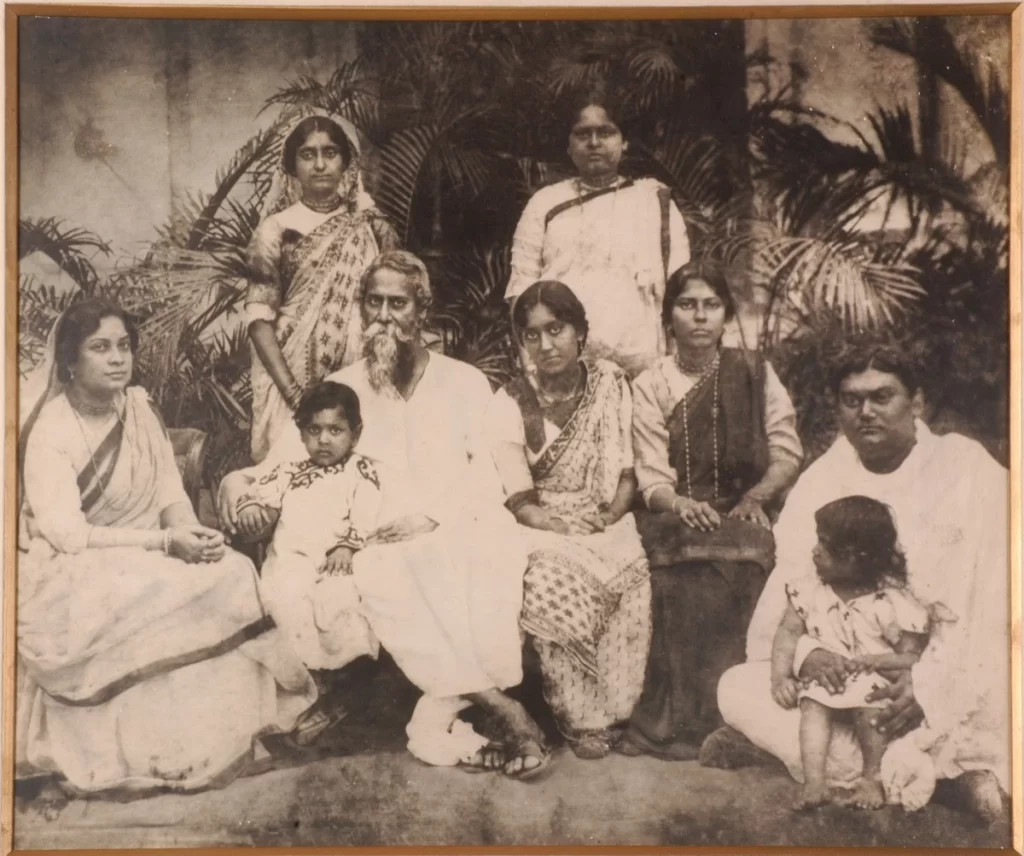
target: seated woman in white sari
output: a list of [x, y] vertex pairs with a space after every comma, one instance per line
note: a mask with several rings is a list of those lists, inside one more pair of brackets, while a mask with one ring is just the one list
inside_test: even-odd
[[260, 735], [289, 730], [316, 696], [309, 674], [282, 642], [260, 599], [255, 571], [248, 559], [226, 548], [222, 534], [199, 524], [186, 496], [162, 422], [141, 387], [129, 387], [138, 335], [124, 310], [100, 300], [82, 300], [67, 310], [54, 330], [53, 382], [28, 419], [22, 433], [24, 497], [19, 523], [17, 753], [19, 773], [56, 773], [70, 792], [141, 791], [156, 788], [183, 791], [228, 783], [253, 758]]
[[606, 756], [618, 741], [622, 724], [628, 720], [642, 690], [651, 632], [649, 564], [630, 509], [636, 492], [632, 442], [632, 400], [625, 372], [607, 360], [581, 360], [588, 329], [586, 312], [573, 291], [558, 281], [541, 281], [529, 287], [516, 302], [513, 317], [517, 336], [535, 370], [520, 376], [493, 397], [490, 422], [495, 444], [494, 455], [508, 498], [505, 504], [516, 516], [531, 554], [525, 580], [521, 626], [531, 635], [541, 663], [545, 696], [560, 729], [577, 757], [592, 759]]

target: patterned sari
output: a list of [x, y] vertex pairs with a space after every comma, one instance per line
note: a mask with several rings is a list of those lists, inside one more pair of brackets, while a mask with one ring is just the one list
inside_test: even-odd
[[[249, 321], [259, 318], [272, 322], [285, 362], [302, 390], [362, 357], [362, 325], [357, 303], [361, 275], [378, 254], [399, 244], [395, 232], [361, 187], [358, 137], [348, 123], [338, 117], [326, 115], [347, 133], [352, 157], [339, 182], [340, 209], [311, 229], [305, 224], [321, 219], [301, 204], [295, 180], [280, 166], [264, 221], [254, 235], [248, 251], [250, 282], [245, 302]], [[285, 423], [291, 420], [291, 412], [255, 350], [252, 355], [252, 456], [257, 463], [263, 459]]]
[[632, 470], [629, 387], [623, 371], [607, 361], [585, 362], [586, 384], [577, 408], [561, 431], [545, 419], [532, 386], [523, 377], [509, 385], [504, 392], [516, 405], [509, 418], [520, 417], [538, 505], [567, 523], [570, 535], [520, 527], [531, 553], [525, 579], [521, 627], [532, 636], [541, 661], [546, 699], [553, 709], [559, 728], [570, 738], [581, 732], [606, 729], [627, 719], [639, 696], [641, 676], [649, 642], [650, 599], [648, 565], [631, 513], [600, 533], [593, 533], [580, 522], [583, 515], [599, 513], [613, 501], [622, 474]]
[[707, 502], [723, 516], [720, 528], [706, 533], [684, 525], [674, 513], [638, 512], [637, 525], [651, 564], [653, 636], [643, 695], [632, 718], [626, 740], [635, 750], [677, 759], [695, 758], [702, 739], [721, 723], [716, 700], [718, 680], [727, 668], [743, 661], [745, 631], [766, 577], [774, 565], [774, 541], [769, 531], [752, 523], [724, 516], [763, 475], [768, 465], [768, 448], [764, 422], [764, 364], [760, 356], [735, 349], [722, 349], [716, 389], [713, 374], [697, 384], [674, 409], [668, 421], [670, 459], [678, 475], [679, 492], [685, 494], [688, 469], [694, 499]]
[[81, 465], [76, 465], [83, 434], [66, 396], [58, 395], [43, 407], [28, 439], [25, 460], [25, 504], [19, 556], [17, 761], [24, 771], [39, 770], [63, 775], [72, 790], [83, 792], [161, 788], [190, 790], [229, 782], [252, 757], [257, 736], [289, 728], [316, 696], [306, 670], [285, 648], [261, 602], [255, 571], [247, 559], [231, 551], [218, 563], [189, 565], [163, 553], [130, 546], [98, 548], [88, 546], [90, 528], [159, 529], [162, 509], [186, 500], [162, 424], [141, 388], [128, 389], [123, 415]]

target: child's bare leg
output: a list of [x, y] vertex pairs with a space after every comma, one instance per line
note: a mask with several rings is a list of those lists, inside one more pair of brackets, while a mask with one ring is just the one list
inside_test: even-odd
[[863, 754], [863, 774], [855, 783], [849, 798], [843, 801], [860, 808], [875, 809], [883, 807], [885, 803], [885, 794], [881, 779], [881, 762], [888, 743], [887, 738], [872, 727], [870, 720], [877, 711], [872, 708], [861, 708], [851, 711], [856, 735]]
[[825, 779], [826, 765], [832, 730], [832, 711], [820, 703], [808, 698], [802, 698], [800, 702], [801, 717], [800, 728], [800, 743], [804, 783], [802, 791], [795, 807], [799, 809], [807, 809], [826, 804], [830, 801], [829, 792]]

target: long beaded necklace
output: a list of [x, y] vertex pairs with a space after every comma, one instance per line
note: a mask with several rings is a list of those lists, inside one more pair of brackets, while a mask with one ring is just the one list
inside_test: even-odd
[[[713, 384], [713, 427], [713, 449], [714, 499], [719, 497], [719, 460], [718, 437], [719, 381], [720, 353], [716, 353], [715, 357], [695, 382], [692, 391], [697, 391], [710, 379]], [[690, 453], [690, 443], [688, 419], [688, 409], [684, 395], [682, 412], [683, 420], [683, 431], [685, 462], [685, 473], [687, 497], [693, 498]], [[684, 374], [691, 374], [679, 355], [677, 353], [677, 364]]]
[[106, 500], [106, 494], [98, 468], [93, 447], [89, 440], [88, 434], [82, 421], [80, 413], [97, 416], [112, 412], [120, 422], [124, 425], [124, 417], [116, 401], [108, 408], [91, 405], [85, 402], [76, 394], [70, 388], [67, 392], [67, 397], [89, 455], [89, 461], [102, 494]]

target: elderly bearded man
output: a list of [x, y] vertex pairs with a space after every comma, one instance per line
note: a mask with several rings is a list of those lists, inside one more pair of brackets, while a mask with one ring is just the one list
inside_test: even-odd
[[[508, 775], [527, 779], [544, 767], [548, 757], [541, 730], [520, 705], [501, 691], [521, 682], [521, 642], [518, 624], [526, 559], [494, 469], [485, 433], [485, 416], [492, 393], [485, 376], [475, 368], [428, 350], [421, 337], [431, 296], [427, 269], [417, 257], [405, 251], [387, 251], [376, 258], [363, 275], [360, 298], [364, 328], [364, 359], [326, 378], [354, 388], [360, 399], [364, 427], [357, 450], [375, 463], [383, 491], [382, 525], [353, 560], [353, 573], [365, 616], [373, 632], [407, 676], [424, 693], [407, 728], [410, 751], [426, 763], [501, 768]], [[246, 486], [277, 462], [302, 459], [306, 454], [295, 428], [280, 437], [261, 466], [229, 475], [222, 486], [218, 506], [223, 520], [233, 530], [235, 502]], [[498, 749], [456, 718], [460, 709], [477, 702], [503, 724], [508, 740]]]
[[[894, 510], [900, 540], [907, 557], [910, 590], [930, 609], [930, 641], [919, 662], [890, 685], [869, 695], [868, 701], [887, 701], [875, 718], [875, 727], [891, 739], [882, 763], [882, 780], [888, 801], [919, 809], [930, 799], [937, 778], [950, 779], [961, 806], [991, 821], [1003, 815], [1000, 787], [1008, 789], [1010, 769], [1008, 510], [1008, 474], [978, 443], [956, 433], [937, 436], [920, 420], [922, 401], [914, 365], [898, 349], [876, 346], [852, 350], [837, 368], [833, 378], [842, 437], [798, 479], [775, 528], [778, 561], [753, 614], [747, 637], [747, 662], [728, 671], [719, 682], [719, 707], [729, 727], [709, 735], [700, 756], [707, 766], [737, 766], [763, 749], [782, 760], [795, 778], [800, 779], [799, 710], [784, 710], [772, 701], [769, 686], [771, 643], [786, 606], [785, 583], [814, 572], [812, 553], [816, 539], [815, 511], [834, 499], [860, 494], [884, 502]], [[803, 636], [793, 666], [800, 679], [815, 680], [835, 692], [845, 684], [846, 660]], [[826, 770], [831, 785], [849, 785], [861, 774], [860, 748], [848, 726], [835, 727]]]

